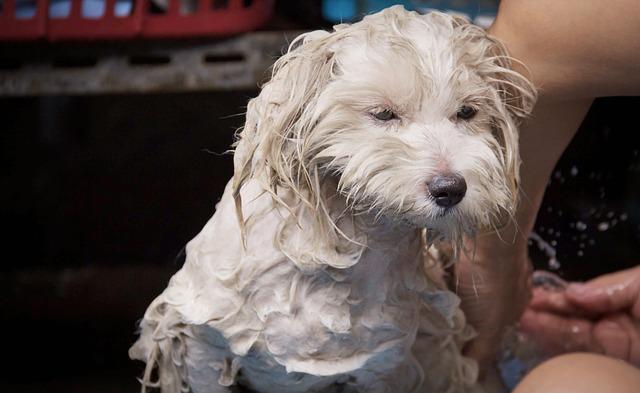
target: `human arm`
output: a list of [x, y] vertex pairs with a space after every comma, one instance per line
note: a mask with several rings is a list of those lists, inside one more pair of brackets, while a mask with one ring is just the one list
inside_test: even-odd
[[574, 135], [595, 96], [640, 94], [640, 2], [633, 0], [593, 1], [575, 0], [502, 0], [496, 21], [488, 32], [505, 43], [511, 55], [525, 65], [514, 63], [515, 69], [532, 80], [539, 90], [539, 100], [530, 119], [521, 128], [520, 138], [521, 168], [521, 199], [515, 220], [497, 233], [480, 236], [475, 241], [475, 253], [462, 257], [457, 267], [458, 292], [462, 299], [462, 305], [470, 321], [479, 332], [478, 338], [468, 346], [467, 353], [478, 360], [484, 368], [495, 356], [504, 327], [517, 320], [529, 297], [528, 283], [530, 270], [527, 254], [527, 242], [551, 172], [560, 156]]
[[456, 268], [457, 290], [462, 300], [462, 306], [470, 322], [478, 332], [478, 336], [466, 349], [467, 354], [479, 361], [483, 370], [494, 359], [499, 348], [504, 328], [516, 321], [529, 300], [529, 284], [531, 268], [528, 259], [527, 242], [550, 175], [558, 159], [570, 141], [589, 107], [591, 100], [579, 100], [559, 105], [540, 103], [536, 107], [532, 124], [527, 125], [522, 129], [520, 139], [522, 163], [521, 200], [515, 219], [497, 233], [479, 235], [473, 244], [468, 244], [467, 248], [475, 251], [462, 256]]

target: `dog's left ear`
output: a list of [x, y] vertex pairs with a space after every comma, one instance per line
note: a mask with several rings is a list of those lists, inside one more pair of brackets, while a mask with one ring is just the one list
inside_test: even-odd
[[491, 54], [489, 58], [490, 64], [483, 76], [495, 90], [495, 103], [493, 107], [498, 111], [492, 117], [494, 134], [503, 149], [505, 175], [512, 197], [514, 211], [517, 206], [520, 179], [519, 172], [520, 163], [519, 142], [519, 127], [522, 121], [530, 115], [536, 102], [537, 94], [533, 84], [524, 76], [513, 70], [513, 64], [515, 60], [510, 57], [502, 43], [488, 36], [484, 38], [491, 43]]
[[459, 19], [456, 23], [461, 32], [458, 37], [466, 43], [460, 46], [465, 48], [468, 64], [492, 87], [488, 98], [493, 101], [490, 106], [493, 112], [491, 116], [494, 135], [501, 147], [504, 172], [513, 200], [517, 200], [518, 195], [520, 159], [518, 141], [518, 127], [524, 118], [529, 116], [536, 102], [537, 94], [535, 87], [527, 78], [513, 69], [513, 64], [518, 61], [509, 56], [505, 46], [498, 40], [488, 35], [486, 31]]

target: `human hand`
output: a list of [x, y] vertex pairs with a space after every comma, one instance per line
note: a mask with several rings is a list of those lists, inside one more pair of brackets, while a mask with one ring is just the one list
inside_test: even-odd
[[565, 290], [550, 290], [537, 287], [533, 293], [533, 297], [520, 321], [520, 326], [523, 331], [529, 333], [544, 350], [552, 354], [582, 351], [601, 353], [630, 362], [640, 367], [640, 266], [635, 268], [601, 276], [585, 283], [570, 283]]

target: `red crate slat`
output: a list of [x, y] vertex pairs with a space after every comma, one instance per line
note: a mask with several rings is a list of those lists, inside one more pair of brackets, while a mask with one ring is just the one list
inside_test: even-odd
[[212, 0], [198, 0], [198, 8], [194, 13], [182, 14], [179, 9], [179, 0], [169, 0], [169, 8], [165, 14], [146, 14], [143, 21], [142, 36], [150, 38], [173, 38], [203, 36], [225, 36], [255, 29], [267, 21], [273, 12], [273, 0], [255, 0], [247, 7], [243, 6], [242, 0], [229, 0], [227, 8], [212, 9]]
[[107, 0], [105, 6], [104, 14], [98, 18], [88, 18], [82, 16], [82, 0], [71, 0], [71, 12], [67, 17], [59, 18], [48, 18], [47, 32], [47, 36], [50, 41], [71, 40], [121, 39], [133, 38], [140, 34], [142, 27], [143, 10], [144, 0], [133, 0], [133, 3], [130, 15], [120, 17], [116, 16], [114, 10], [115, 4], [115, 0]]
[[34, 40], [46, 36], [49, 41], [72, 40], [124, 39], [140, 36], [148, 38], [175, 38], [201, 36], [225, 36], [255, 29], [267, 21], [273, 12], [274, 0], [254, 0], [246, 8], [242, 0], [228, 0], [225, 7], [213, 9], [213, 0], [196, 0], [198, 9], [191, 13], [183, 14], [180, 9], [180, 0], [169, 0], [167, 12], [162, 14], [151, 14], [148, 10], [151, 0], [134, 0], [130, 15], [119, 17], [115, 15], [115, 0], [105, 0], [104, 14], [97, 18], [82, 17], [82, 0], [70, 0], [70, 12], [66, 17], [54, 18], [49, 17], [49, 0], [36, 0], [36, 8], [34, 17], [27, 19], [19, 19], [15, 17], [16, 0], [4, 0], [4, 6], [0, 15], [0, 40]]
[[46, 12], [48, 3], [47, 0], [36, 0], [36, 5], [35, 14], [32, 18], [26, 19], [18, 19], [15, 15], [15, 0], [4, 0], [3, 10], [0, 14], [0, 40], [8, 41], [15, 40], [34, 40], [43, 37], [46, 31]]
[[[107, 16], [111, 16], [111, 17], [115, 16], [115, 9], [116, 1], [114, 0], [106, 0], [105, 9], [105, 15]], [[135, 9], [132, 9], [132, 13], [134, 10]]]

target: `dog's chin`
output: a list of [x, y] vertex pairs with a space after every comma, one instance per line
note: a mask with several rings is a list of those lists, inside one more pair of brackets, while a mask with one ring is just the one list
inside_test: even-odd
[[448, 238], [459, 238], [460, 235], [474, 232], [471, 218], [466, 218], [461, 214], [458, 207], [445, 208], [437, 207], [427, 212], [420, 211], [412, 212], [406, 212], [398, 216], [387, 216], [385, 220], [395, 222], [403, 226], [415, 229], [426, 229], [440, 235], [439, 237]]

